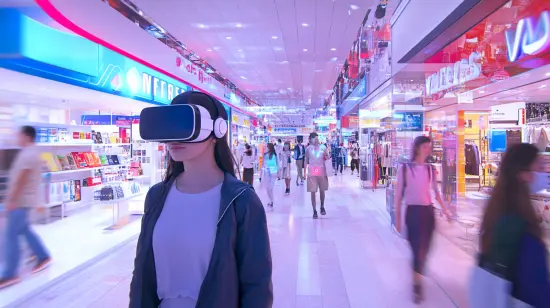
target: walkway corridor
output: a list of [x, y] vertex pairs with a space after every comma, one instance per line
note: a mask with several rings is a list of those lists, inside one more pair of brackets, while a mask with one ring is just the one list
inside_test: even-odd
[[[312, 220], [309, 196], [305, 191], [305, 186], [299, 187], [293, 184], [290, 196], [284, 196], [284, 182], [279, 180], [275, 188], [276, 200], [273, 211], [267, 212], [273, 255], [275, 308], [348, 308], [383, 307], [394, 308], [416, 307], [411, 301], [409, 275], [409, 252], [406, 243], [391, 230], [385, 206], [385, 191], [381, 189], [374, 191], [360, 188], [356, 177], [348, 176], [332, 177], [326, 203], [328, 215], [316, 220]], [[134, 240], [98, 263], [47, 288], [16, 307], [39, 307], [43, 308], [66, 307], [86, 307], [103, 308], [128, 307], [128, 293], [136, 244]], [[426, 302], [419, 307], [445, 308], [450, 307], [466, 307], [466, 281], [473, 259], [440, 236], [436, 234], [426, 281]], [[265, 204], [267, 199], [264, 191], [256, 187]]]

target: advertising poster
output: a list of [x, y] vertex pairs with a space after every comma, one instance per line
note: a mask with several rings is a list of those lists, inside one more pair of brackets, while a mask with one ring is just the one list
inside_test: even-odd
[[419, 131], [423, 131], [423, 113], [419, 112], [401, 112], [393, 115], [393, 119], [396, 126], [397, 131], [413, 131], [417, 132]]

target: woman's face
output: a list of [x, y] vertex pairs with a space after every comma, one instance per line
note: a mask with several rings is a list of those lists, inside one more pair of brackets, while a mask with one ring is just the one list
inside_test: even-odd
[[210, 150], [213, 154], [215, 143], [216, 142], [214, 138], [210, 138], [209, 140], [203, 142], [197, 143], [181, 143], [173, 142], [167, 143], [167, 147], [171, 157], [174, 161], [183, 162], [193, 160], [202, 155], [207, 154]]
[[427, 157], [432, 154], [431, 153], [432, 151], [431, 142], [428, 142], [421, 144], [418, 150], [418, 155], [420, 155], [422, 157]]
[[313, 137], [312, 139], [311, 137], [310, 143], [314, 145], [318, 145], [319, 144], [319, 140], [318, 137]]
[[522, 181], [528, 184], [529, 184], [533, 183], [536, 179], [536, 173], [539, 172], [545, 173], [544, 167], [543, 160], [539, 155], [533, 163], [530, 168], [529, 172], [523, 172], [520, 176]]

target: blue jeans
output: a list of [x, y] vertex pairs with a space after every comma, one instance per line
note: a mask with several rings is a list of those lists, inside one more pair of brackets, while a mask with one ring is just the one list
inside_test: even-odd
[[11, 278], [16, 277], [19, 265], [21, 252], [20, 247], [19, 236], [24, 236], [30, 248], [37, 259], [38, 262], [50, 257], [39, 237], [32, 231], [28, 222], [28, 209], [24, 208], [19, 208], [7, 212], [7, 222], [5, 248], [5, 266], [2, 278]]

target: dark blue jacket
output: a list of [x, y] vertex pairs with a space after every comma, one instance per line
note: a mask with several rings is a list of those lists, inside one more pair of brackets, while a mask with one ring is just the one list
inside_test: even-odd
[[518, 255], [513, 282], [513, 295], [518, 299], [536, 308], [546, 308], [550, 307], [550, 286], [546, 247], [541, 241], [529, 233], [525, 233], [522, 237], [519, 247]]
[[[252, 187], [238, 180], [227, 173], [221, 188], [221, 201], [215, 242], [208, 270], [200, 290], [196, 308], [271, 308], [273, 303], [272, 280], [272, 264], [270, 246], [265, 212], [262, 204]], [[138, 242], [133, 275], [130, 288], [130, 308], [157, 308], [160, 303], [157, 293], [156, 273], [152, 243], [153, 230], [163, 208], [165, 200], [174, 180], [157, 183], [148, 192], [145, 202], [145, 213], [142, 219], [142, 226]]]

